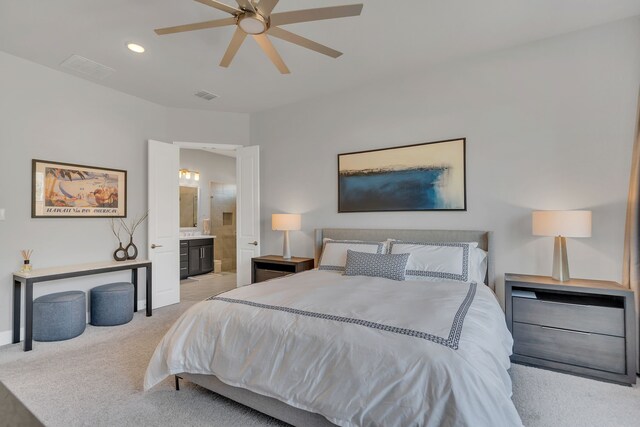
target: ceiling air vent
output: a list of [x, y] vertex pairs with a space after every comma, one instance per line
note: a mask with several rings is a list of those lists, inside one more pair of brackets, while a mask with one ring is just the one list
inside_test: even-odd
[[201, 90], [196, 93], [195, 92], [195, 96], [199, 97], [208, 101], [210, 101], [218, 97], [218, 95], [212, 93], [204, 90]]
[[68, 69], [99, 80], [102, 80], [108, 77], [116, 71], [114, 69], [78, 55], [72, 55], [61, 63], [61, 67]]

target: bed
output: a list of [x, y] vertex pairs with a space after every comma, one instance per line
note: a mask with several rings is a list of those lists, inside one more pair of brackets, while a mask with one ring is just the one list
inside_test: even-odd
[[320, 259], [324, 240], [353, 241], [470, 242], [487, 253], [484, 283], [480, 281], [417, 280], [400, 282], [378, 277], [345, 276], [339, 271], [309, 271], [259, 284], [236, 289], [194, 305], [172, 326], [156, 349], [145, 375], [145, 391], [173, 374], [295, 426], [444, 425], [504, 426], [523, 425], [511, 400], [511, 383], [508, 372], [512, 341], [493, 290], [492, 232], [474, 231], [415, 230], [316, 229], [316, 260]]

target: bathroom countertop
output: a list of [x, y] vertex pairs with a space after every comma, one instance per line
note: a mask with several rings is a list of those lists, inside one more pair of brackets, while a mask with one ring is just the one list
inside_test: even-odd
[[192, 235], [190, 236], [182, 236], [178, 239], [183, 240], [187, 240], [206, 239], [214, 239], [217, 237], [214, 235]]

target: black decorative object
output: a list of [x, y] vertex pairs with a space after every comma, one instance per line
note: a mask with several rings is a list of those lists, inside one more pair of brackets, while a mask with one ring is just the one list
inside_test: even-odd
[[128, 254], [126, 249], [122, 246], [122, 242], [119, 242], [119, 248], [114, 251], [113, 256], [115, 261], [124, 261], [128, 259]]
[[134, 260], [137, 258], [138, 254], [138, 250], [136, 246], [133, 242], [133, 236], [130, 236], [130, 241], [128, 245], [126, 246], [125, 251], [127, 255], [127, 259], [130, 260]]
[[119, 223], [116, 227], [116, 222], [114, 219], [110, 219], [110, 224], [112, 232], [117, 239], [119, 244], [118, 248], [113, 252], [113, 257], [115, 261], [123, 261], [127, 260], [128, 256], [127, 250], [123, 246], [122, 242], [120, 238], [120, 232], [122, 227]]
[[133, 242], [133, 237], [136, 230], [138, 226], [142, 224], [148, 217], [149, 212], [147, 211], [146, 213], [138, 218], [133, 218], [130, 224], [128, 224], [122, 219], [120, 219], [120, 224], [125, 230], [129, 235], [130, 239], [129, 244], [125, 247], [126, 255], [128, 260], [135, 260], [138, 255], [138, 250], [136, 246]]

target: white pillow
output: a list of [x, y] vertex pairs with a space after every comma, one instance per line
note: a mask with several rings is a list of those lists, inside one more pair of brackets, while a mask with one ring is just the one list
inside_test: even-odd
[[406, 267], [406, 280], [428, 280], [435, 281], [448, 280], [483, 283], [486, 273], [486, 252], [477, 248], [477, 242], [415, 242], [391, 241], [389, 250], [390, 254], [411, 253], [410, 257]]
[[344, 272], [347, 258], [347, 250], [351, 250], [361, 252], [381, 254], [386, 253], [385, 246], [385, 242], [364, 241], [350, 240], [340, 240], [324, 239], [324, 243], [321, 257], [319, 263], [318, 270], [324, 270]]

